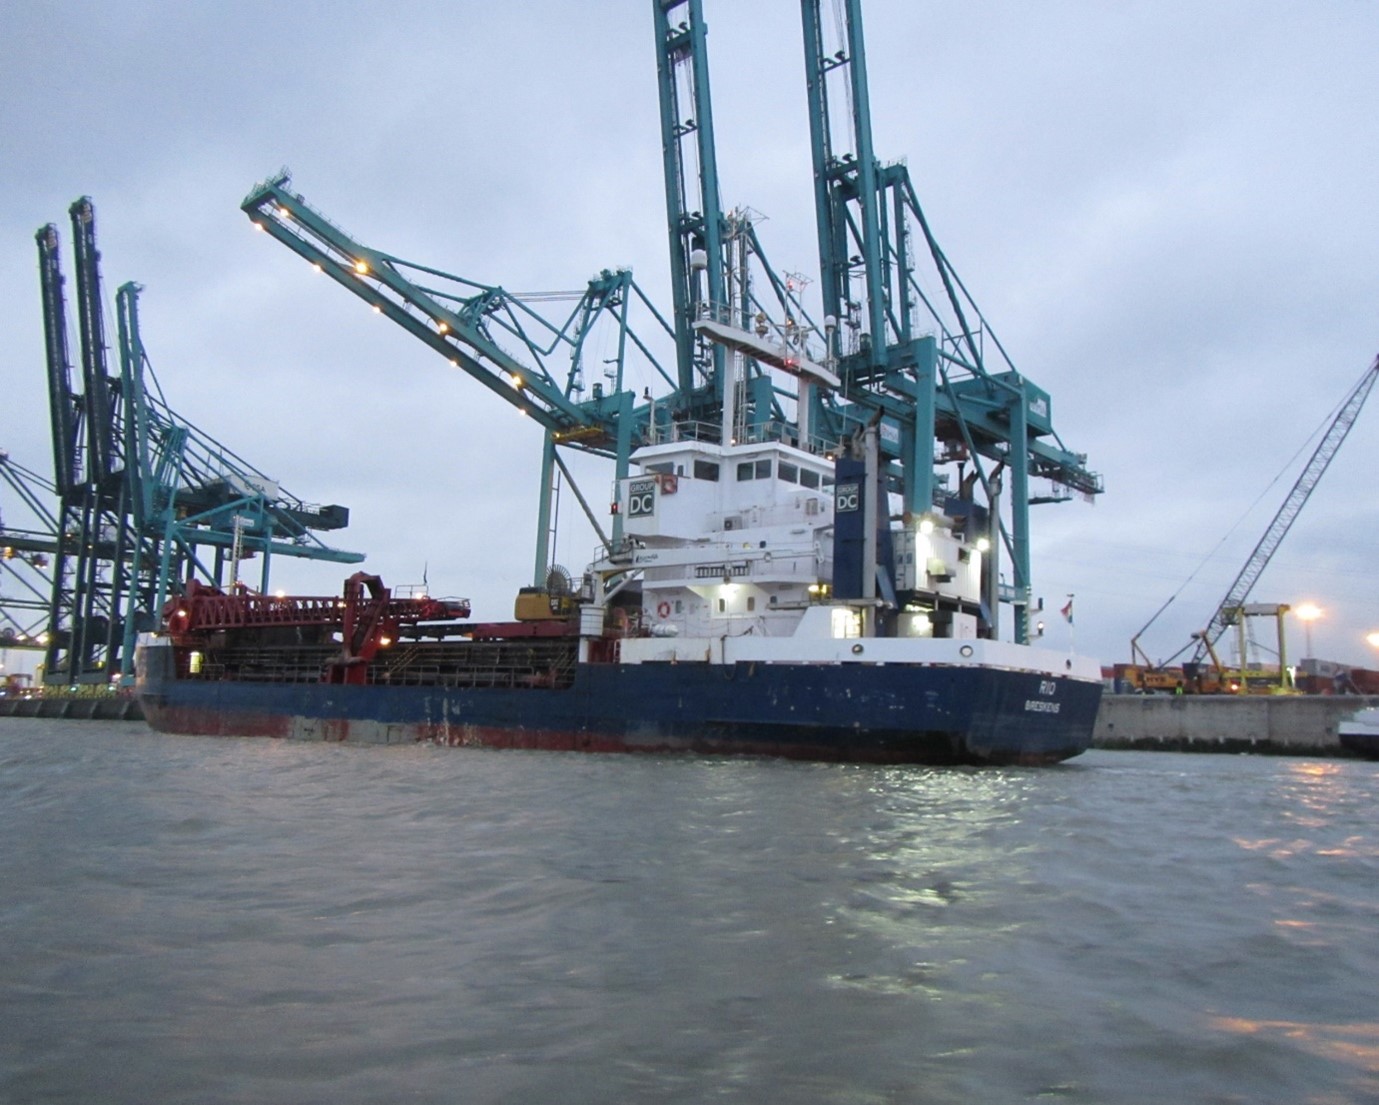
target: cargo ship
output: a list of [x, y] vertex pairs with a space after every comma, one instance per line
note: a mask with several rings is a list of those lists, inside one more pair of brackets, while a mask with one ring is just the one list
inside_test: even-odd
[[832, 459], [779, 440], [737, 444], [677, 433], [676, 440], [646, 445], [633, 454], [632, 474], [617, 482], [615, 510], [623, 516], [623, 537], [576, 580], [556, 570], [544, 586], [521, 591], [511, 621], [476, 622], [467, 601], [393, 592], [374, 576], [353, 575], [338, 597], [288, 598], [192, 584], [165, 609], [162, 632], [142, 637], [137, 654], [137, 692], [148, 722], [159, 731], [379, 743], [428, 742], [513, 748], [763, 755], [834, 761], [1031, 764], [1059, 762], [1088, 748], [1103, 686], [1098, 663], [1058, 651], [988, 637], [989, 521], [983, 507], [953, 498], [921, 520], [875, 521], [886, 492], [864, 444]]
[[[143, 639], [136, 687], [149, 722], [170, 731], [557, 749], [683, 751], [885, 762], [1049, 763], [1088, 748], [1103, 686], [1098, 663], [1041, 646], [1030, 569], [1029, 507], [1102, 492], [1101, 479], [1053, 431], [1051, 397], [1015, 368], [933, 236], [903, 162], [882, 164], [873, 152], [858, 0], [824, 21], [815, 3], [802, 5], [819, 268], [816, 298], [806, 277], [768, 264], [750, 207], [722, 207], [713, 142], [704, 23], [698, 0], [653, 2], [673, 310], [662, 317], [626, 268], [600, 270], [582, 293], [516, 293], [361, 243], [294, 192], [286, 170], [254, 187], [241, 205], [253, 225], [520, 411], [545, 433], [533, 583], [506, 621], [472, 621], [467, 604], [392, 592], [374, 577], [352, 577], [339, 597], [286, 599], [193, 585], [168, 605], [162, 632]], [[602, 544], [579, 576], [549, 569], [557, 446], [614, 462], [610, 533], [576, 492]], [[548, 319], [538, 306], [569, 302], [569, 313]], [[1002, 604], [1014, 608], [1014, 626], [999, 625]]]

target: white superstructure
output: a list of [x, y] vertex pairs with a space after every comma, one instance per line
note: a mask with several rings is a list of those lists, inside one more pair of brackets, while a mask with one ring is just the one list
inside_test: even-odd
[[1095, 664], [1037, 648], [979, 638], [986, 534], [970, 532], [971, 522], [938, 514], [892, 521], [896, 605], [889, 636], [868, 633], [884, 598], [839, 599], [832, 593], [835, 522], [840, 512], [857, 508], [855, 488], [835, 485], [833, 460], [780, 442], [722, 445], [697, 439], [644, 446], [631, 457], [637, 472], [618, 482], [615, 501], [624, 521], [622, 546], [590, 567], [594, 601], [585, 607], [589, 636], [600, 635], [606, 615], [627, 617], [627, 603], [618, 594], [632, 583], [640, 586], [640, 605], [632, 607], [628, 636], [621, 641], [619, 659], [625, 663], [690, 661], [733, 662], [982, 664], [1100, 678]]

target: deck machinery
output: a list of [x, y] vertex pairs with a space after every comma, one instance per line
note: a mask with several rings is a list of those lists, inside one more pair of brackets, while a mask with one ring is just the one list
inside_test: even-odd
[[[1082, 455], [1066, 450], [1052, 426], [1050, 396], [1017, 372], [931, 232], [904, 164], [881, 164], [873, 151], [860, 0], [844, 0], [826, 21], [819, 0], [801, 0], [818, 243], [820, 307], [805, 303], [806, 281], [780, 274], [767, 261], [750, 209], [721, 207], [701, 0], [653, 0], [673, 305], [669, 320], [657, 312], [627, 270], [604, 270], [588, 284], [565, 319], [548, 319], [520, 295], [373, 248], [347, 235], [292, 190], [287, 170], [253, 188], [242, 207], [253, 223], [542, 425], [545, 437], [534, 583], [543, 585], [550, 565], [552, 515], [564, 447], [611, 457], [620, 486], [634, 449], [679, 440], [780, 441], [833, 460], [870, 429], [877, 442], [885, 503], [917, 528], [943, 518], [988, 533], [996, 564], [1003, 553], [1011, 581], [991, 567], [979, 632], [996, 638], [1001, 600], [1014, 606], [1012, 638], [1028, 642], [1031, 599], [1029, 508], [1032, 503], [1099, 494], [1103, 486]], [[616, 353], [602, 383], [586, 388], [588, 339], [599, 325], [611, 326]], [[594, 528], [613, 556], [625, 545], [622, 517], [614, 511], [609, 529], [579, 496]], [[923, 605], [923, 594], [901, 594], [880, 574], [861, 583], [894, 603]], [[657, 392], [630, 387], [634, 369], [658, 381]]]

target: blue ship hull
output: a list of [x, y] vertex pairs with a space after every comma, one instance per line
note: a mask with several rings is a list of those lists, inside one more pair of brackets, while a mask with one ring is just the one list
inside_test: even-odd
[[249, 735], [375, 743], [430, 741], [444, 744], [593, 751], [636, 751], [771, 755], [818, 760], [939, 763], [1051, 763], [1077, 755], [1089, 746], [1102, 689], [1099, 682], [973, 665], [706, 663], [580, 664], [568, 688], [464, 688], [213, 680], [176, 676], [172, 648], [153, 646], [140, 649], [138, 693], [146, 718], [159, 731], [212, 735]]

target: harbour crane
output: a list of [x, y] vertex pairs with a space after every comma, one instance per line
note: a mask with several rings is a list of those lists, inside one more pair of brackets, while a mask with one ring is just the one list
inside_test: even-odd
[[1354, 425], [1379, 375], [1379, 356], [1375, 357], [1343, 400], [1297, 479], [1212, 615], [1205, 629], [1193, 633], [1190, 641], [1156, 666], [1139, 644], [1140, 639], [1172, 602], [1176, 595], [1169, 598], [1131, 639], [1132, 665], [1141, 664], [1150, 669], [1165, 667], [1189, 649], [1193, 650], [1189, 664], [1200, 664], [1207, 655], [1221, 669], [1214, 647], [1229, 626], [1243, 624], [1243, 619], [1252, 613], [1246, 601], [1255, 585], [1301, 512]]
[[[1012, 560], [1014, 586], [1002, 595], [993, 569], [985, 631], [996, 635], [996, 608], [1003, 597], [1016, 605], [1015, 639], [1027, 640], [1030, 599], [1029, 504], [1102, 491], [1101, 479], [1053, 431], [1050, 396], [1016, 371], [929, 229], [904, 165], [880, 165], [873, 152], [859, 0], [845, 0], [841, 47], [831, 48], [817, 0], [802, 0], [823, 309], [821, 322], [810, 317], [799, 282], [777, 274], [768, 263], [747, 208], [724, 211], [721, 200], [701, 0], [652, 0], [673, 307], [667, 322], [625, 270], [605, 271], [589, 285], [566, 320], [549, 320], [521, 295], [389, 254], [349, 236], [292, 190], [286, 170], [253, 188], [241, 206], [253, 223], [544, 427], [545, 438], [535, 582], [546, 576], [552, 504], [556, 446], [573, 447], [614, 459], [615, 479], [627, 477], [632, 449], [666, 435], [729, 432], [739, 442], [775, 437], [830, 456], [863, 427], [877, 426], [888, 488], [901, 496], [906, 514], [920, 520], [937, 506], [987, 518]], [[612, 321], [617, 337], [609, 390], [583, 396], [585, 338], [598, 321]], [[918, 278], [915, 236], [921, 236], [943, 291], [942, 302], [928, 298]], [[626, 372], [632, 351], [652, 368], [659, 394], [631, 389]], [[829, 84], [845, 76], [850, 114], [837, 127]], [[627, 308], [633, 300], [650, 311], [653, 337], [644, 339], [630, 324]], [[674, 363], [663, 367], [652, 346], [669, 337]], [[1043, 498], [1031, 489], [1031, 478], [1045, 477], [1059, 490]], [[1008, 477], [1010, 523], [1001, 520], [1001, 485]], [[609, 546], [622, 540], [622, 518], [613, 514]], [[955, 487], [947, 490], [939, 465], [955, 469]], [[835, 146], [834, 135], [844, 134], [851, 149]], [[601, 523], [580, 499], [599, 534]], [[979, 485], [986, 505], [972, 501]]]
[[44, 672], [49, 685], [131, 680], [136, 633], [153, 628], [172, 588], [197, 576], [217, 584], [235, 578], [241, 557], [262, 553], [264, 587], [272, 555], [282, 555], [358, 563], [362, 554], [327, 548], [312, 531], [342, 528], [349, 512], [341, 506], [314, 506], [286, 493], [274, 481], [170, 409], [151, 377], [138, 323], [138, 284], [122, 284], [116, 294], [119, 372], [109, 370], [93, 201], [83, 196], [69, 208], [73, 233], [82, 373], [80, 391], [73, 387], [58, 228], [50, 223], [37, 232], [54, 466], [53, 493], [57, 496]]
[[118, 384], [108, 371], [93, 205], [84, 196], [69, 208], [74, 242], [82, 386], [79, 393], [72, 384], [57, 228], [51, 223], [37, 231], [54, 454], [54, 483], [58, 498], [58, 544], [53, 565], [53, 592], [45, 665], [49, 677], [72, 683], [107, 680], [118, 663], [122, 630], [120, 612], [126, 598], [124, 568], [131, 554], [122, 465], [116, 454], [115, 421], [120, 413]]
[[1351, 430], [1379, 374], [1379, 356], [1376, 357], [1347, 395], [1289, 493], [1218, 606], [1205, 630], [1198, 636], [1192, 659], [1199, 663], [1207, 652], [1207, 644], [1215, 645], [1225, 630], [1241, 618], [1247, 597], [1294, 523]]
[[[1046, 497], [1033, 494], [1031, 477], [1044, 477], [1055, 487], [1091, 497], [1103, 491], [1101, 477], [1086, 468], [1086, 456], [1066, 450], [1052, 426], [1050, 396], [1017, 371], [934, 236], [903, 162], [883, 165], [874, 152], [860, 0], [841, 0], [833, 27], [823, 16], [821, 0], [801, 0], [822, 298], [829, 360], [837, 365], [842, 395], [862, 395], [891, 421], [890, 452], [901, 464], [900, 490], [905, 511], [920, 519], [946, 494], [939, 486], [941, 464], [956, 464], [959, 488], [980, 486], [1012, 566], [1016, 641], [1027, 641], [1031, 595], [1029, 505], [1066, 497], [1061, 489]], [[1000, 468], [1010, 475], [1010, 522], [1007, 528], [999, 510]], [[919, 264], [925, 256], [942, 295], [931, 298], [919, 279]], [[993, 592], [988, 601], [992, 620], [998, 605]]]
[[[641, 401], [626, 377], [633, 356], [676, 395], [676, 380], [658, 359], [653, 347], [673, 330], [633, 279], [630, 269], [603, 270], [590, 281], [565, 318], [547, 318], [539, 309], [542, 297], [529, 297], [387, 253], [355, 240], [290, 189], [291, 176], [285, 169], [252, 189], [241, 206], [253, 223], [510, 404], [545, 430], [539, 534], [548, 533], [557, 444], [613, 459], [619, 479], [627, 475], [632, 447], [648, 437], [659, 404]], [[607, 342], [616, 351], [606, 372], [607, 386], [596, 379], [586, 387], [586, 378], [598, 375], [602, 364], [589, 364], [590, 337], [603, 323], [614, 332]], [[546, 542], [540, 540], [535, 575], [539, 583], [546, 577]], [[642, 334], [632, 313], [634, 306], [649, 314], [648, 333]], [[610, 542], [621, 540], [621, 518], [614, 516]], [[663, 399], [659, 417], [666, 417], [671, 407]], [[597, 532], [599, 521], [581, 498]]]

